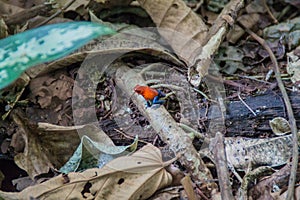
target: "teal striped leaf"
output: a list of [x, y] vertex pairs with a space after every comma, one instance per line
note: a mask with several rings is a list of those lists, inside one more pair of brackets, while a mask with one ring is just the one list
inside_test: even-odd
[[66, 23], [62, 23], [43, 26], [38, 28], [26, 31], [0, 40], [0, 89], [4, 88], [15, 80], [27, 69], [38, 64], [51, 61], [66, 56], [89, 41], [103, 35], [114, 34], [115, 31], [103, 25], [90, 22], [68, 22]]

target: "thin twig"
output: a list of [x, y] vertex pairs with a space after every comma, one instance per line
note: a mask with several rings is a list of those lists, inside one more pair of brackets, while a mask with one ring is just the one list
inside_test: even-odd
[[36, 25], [35, 27], [38, 27], [46, 24], [53, 19], [59, 15], [69, 7], [75, 2], [75, 0], [71, 0], [66, 4], [65, 4], [63, 8], [62, 8], [52, 15], [46, 19], [42, 21], [42, 22]]
[[207, 100], [211, 102], [215, 102], [215, 103], [217, 102], [211, 99], [204, 93], [200, 90], [197, 89], [193, 87], [193, 90], [200, 94], [201, 95]]
[[266, 0], [263, 0], [263, 4], [266, 9], [267, 12], [272, 19], [273, 21], [273, 23], [278, 24], [278, 21], [277, 20], [272, 13], [269, 8], [266, 2]]
[[250, 30], [245, 27], [241, 24], [244, 28], [248, 34], [249, 34], [258, 42], [264, 47], [269, 54], [272, 62], [273, 62], [275, 75], [280, 90], [282, 94], [282, 96], [286, 106], [287, 112], [289, 118], [289, 122], [291, 129], [293, 140], [293, 149], [291, 173], [290, 172], [289, 184], [288, 189], [287, 200], [291, 200], [294, 199], [294, 195], [296, 176], [298, 161], [298, 137], [297, 128], [292, 108], [290, 101], [283, 83], [280, 76], [280, 73], [277, 61], [275, 56], [270, 48], [266, 43], [265, 40], [260, 37]]
[[38, 5], [33, 7], [29, 9], [25, 9], [15, 14], [8, 16], [7, 20], [6, 18], [5, 21], [5, 22], [8, 26], [13, 25], [20, 24], [27, 21], [29, 19], [33, 18], [38, 15], [44, 15], [50, 12], [52, 8], [52, 3], [43, 3], [45, 4]]
[[251, 107], [247, 105], [245, 101], [241, 98], [239, 91], [237, 94], [239, 99], [240, 99], [240, 100], [251, 113], [255, 116], [257, 116], [255, 112], [251, 109]]
[[[130, 136], [122, 132], [122, 131], [115, 128], [114, 129], [114, 130], [123, 136], [128, 139], [130, 139], [134, 140], [136, 138], [131, 136]], [[146, 144], [150, 144], [150, 143], [140, 139], [137, 140], [140, 142]]]
[[201, 133], [189, 126], [182, 123], [178, 123], [179, 126], [183, 129], [192, 133], [194, 137], [195, 137], [203, 141], [204, 142], [209, 143], [210, 141], [210, 139], [204, 136], [205, 135]]
[[241, 75], [235, 75], [241, 78], [244, 78], [256, 81], [257, 82], [259, 82], [271, 85], [273, 83], [267, 82], [269, 81], [260, 80], [256, 78], [251, 76]]

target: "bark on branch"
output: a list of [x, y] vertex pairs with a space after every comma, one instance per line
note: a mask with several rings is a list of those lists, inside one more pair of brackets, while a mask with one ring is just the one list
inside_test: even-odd
[[[165, 108], [161, 106], [157, 109], [148, 108], [147, 110], [145, 107], [145, 103], [143, 97], [134, 94], [132, 96], [132, 100], [137, 106], [142, 113], [148, 120], [156, 132], [159, 134], [163, 141], [169, 145], [170, 150], [177, 154], [182, 154], [180, 161], [184, 166], [192, 172], [193, 178], [202, 182], [209, 179], [212, 179], [212, 175], [205, 165], [200, 156], [192, 144], [192, 140], [177, 124]], [[127, 94], [133, 94], [133, 88], [138, 84], [142, 85], [146, 85], [142, 77], [133, 70], [132, 70], [124, 64], [115, 64], [116, 72], [115, 77], [116, 85]]]

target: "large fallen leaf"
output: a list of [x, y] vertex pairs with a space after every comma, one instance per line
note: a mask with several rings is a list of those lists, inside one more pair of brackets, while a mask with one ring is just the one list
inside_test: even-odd
[[23, 153], [20, 153], [15, 156], [15, 161], [18, 166], [26, 171], [31, 178], [34, 178], [36, 175], [48, 172], [50, 168], [60, 168], [68, 161], [75, 151], [80, 142], [79, 132], [85, 134], [92, 140], [97, 143], [110, 145], [113, 142], [108, 138], [103, 131], [94, 125], [72, 126], [69, 127], [65, 126], [59, 126], [46, 123], [42, 123], [34, 124], [23, 116], [25, 115], [21, 111], [15, 110], [12, 116], [17, 125], [20, 130], [18, 131], [23, 135], [25, 142], [25, 148]]
[[136, 149], [138, 140], [137, 141], [137, 137], [134, 142], [130, 145], [126, 146], [115, 146], [112, 140], [102, 131], [99, 136], [102, 140], [100, 142], [96, 142], [91, 139], [85, 135], [81, 138], [81, 141], [79, 145], [73, 155], [69, 160], [60, 170], [61, 172], [66, 173], [78, 171], [83, 170], [90, 168], [97, 167], [101, 168], [104, 165], [115, 158], [128, 154]]
[[91, 199], [100, 200], [104, 199], [108, 200], [125, 199], [146, 199], [159, 189], [164, 187], [170, 184], [172, 180], [172, 176], [166, 171], [164, 167], [170, 164], [172, 160], [165, 163], [162, 160], [162, 156], [159, 149], [149, 144], [130, 156], [119, 157], [106, 165], [101, 169], [96, 168], [87, 170], [81, 173], [71, 173], [67, 175], [61, 175], [51, 179], [39, 185], [29, 187], [19, 193], [9, 193], [0, 191], [0, 197], [9, 200], [16, 199], [20, 200], [27, 199], [56, 199]]
[[178, 55], [186, 61], [190, 61], [190, 58], [196, 54], [195, 50], [199, 48], [204, 40], [206, 36], [208, 31], [207, 27], [200, 17], [195, 13], [181, 0], [138, 0], [140, 4], [147, 12], [155, 23], [158, 28], [159, 26], [159, 31], [172, 47]]
[[89, 41], [100, 36], [115, 33], [112, 29], [95, 23], [87, 22], [66, 22], [68, 23], [53, 24], [26, 31], [0, 40], [0, 89], [2, 89], [20, 76], [22, 72], [28, 68], [38, 64], [51, 61], [67, 55]]
[[[101, 38], [100, 41], [93, 41], [87, 44], [81, 48], [75, 51], [71, 54], [67, 56], [60, 59], [54, 61], [46, 65], [31, 68], [25, 72], [32, 78], [43, 75], [47, 75], [55, 70], [63, 68], [72, 64], [81, 62], [85, 60], [85, 63], [91, 56], [96, 55], [103, 62], [105, 61], [104, 56], [107, 58], [111, 55], [115, 54], [122, 55], [129, 52], [137, 52], [153, 56], [157, 58], [162, 59], [179, 66], [183, 66], [183, 62], [173, 55], [171, 50], [165, 46], [162, 38], [156, 32], [156, 28], [136, 28], [131, 25], [121, 24], [117, 25], [106, 22], [102, 22], [98, 19], [91, 13], [91, 17], [95, 21], [111, 28], [118, 30], [119, 33], [112, 36], [108, 38]], [[96, 66], [88, 68], [98, 72], [103, 70], [103, 65], [99, 66]], [[89, 69], [90, 76], [92, 73]]]

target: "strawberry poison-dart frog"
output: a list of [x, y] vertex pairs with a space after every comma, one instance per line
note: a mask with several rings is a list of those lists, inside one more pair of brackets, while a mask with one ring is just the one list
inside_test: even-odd
[[134, 91], [139, 94], [142, 95], [147, 102], [147, 107], [151, 107], [153, 104], [157, 104], [161, 105], [166, 101], [159, 99], [166, 96], [165, 95], [165, 94], [159, 90], [154, 89], [149, 87], [150, 86], [143, 86], [137, 85], [136, 87], [135, 85]]

